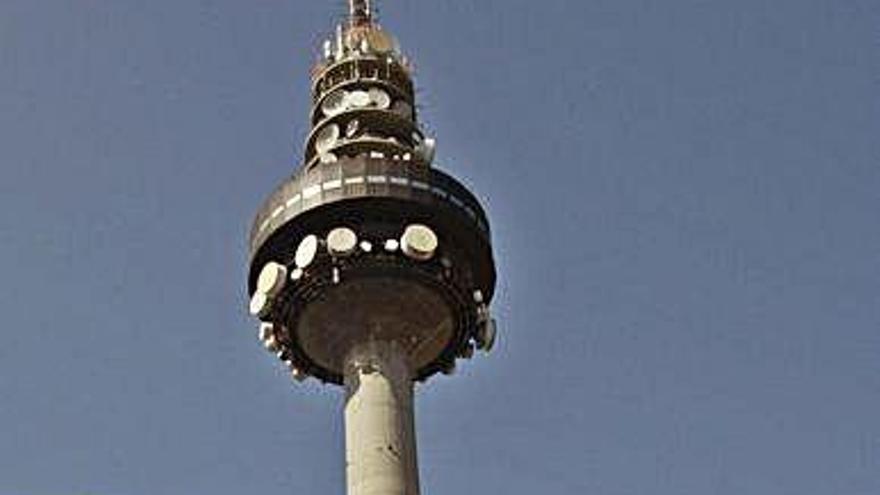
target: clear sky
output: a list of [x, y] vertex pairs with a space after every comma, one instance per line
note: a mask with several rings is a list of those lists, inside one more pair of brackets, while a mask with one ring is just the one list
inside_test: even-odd
[[[492, 221], [500, 279], [494, 310], [502, 325], [497, 351], [461, 365], [457, 375], [418, 386], [417, 426], [424, 494], [767, 495], [875, 495], [880, 493], [880, 4], [875, 0], [434, 0], [385, 0], [380, 16], [416, 62], [423, 120], [439, 140], [438, 166], [458, 176], [484, 200]], [[1, 0], [0, 10], [0, 495], [337, 494], [344, 492], [340, 392], [317, 384], [292, 385], [275, 359], [260, 349], [245, 304], [246, 233], [261, 199], [296, 167], [307, 125], [308, 70], [321, 40], [342, 11], [342, 0]]]

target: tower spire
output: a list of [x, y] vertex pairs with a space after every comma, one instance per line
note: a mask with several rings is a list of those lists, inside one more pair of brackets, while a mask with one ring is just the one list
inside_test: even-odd
[[372, 0], [349, 0], [349, 6], [350, 22], [352, 26], [358, 26], [371, 24], [373, 15], [372, 6]]

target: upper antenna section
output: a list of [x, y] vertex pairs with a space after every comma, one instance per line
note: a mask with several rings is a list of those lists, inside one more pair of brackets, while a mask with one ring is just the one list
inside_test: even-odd
[[371, 0], [349, 0], [350, 14], [350, 21], [352, 26], [361, 26], [371, 24], [373, 16], [372, 5]]

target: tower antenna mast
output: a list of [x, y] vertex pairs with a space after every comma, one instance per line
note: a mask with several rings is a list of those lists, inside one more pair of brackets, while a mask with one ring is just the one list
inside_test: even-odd
[[370, 0], [349, 0], [350, 21], [352, 26], [358, 26], [367, 25], [372, 23], [373, 14], [372, 1]]

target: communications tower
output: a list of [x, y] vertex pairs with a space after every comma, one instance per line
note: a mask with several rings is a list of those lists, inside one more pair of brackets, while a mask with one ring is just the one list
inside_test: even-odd
[[460, 182], [432, 166], [436, 142], [419, 127], [410, 65], [394, 38], [377, 24], [369, 0], [349, 0], [349, 16], [323, 45], [322, 58], [312, 72], [311, 132], [307, 136], [302, 167], [270, 194], [258, 212], [251, 231], [248, 288], [251, 314], [260, 319], [259, 339], [287, 367], [297, 382], [312, 377], [325, 383], [345, 386], [346, 472], [348, 495], [415, 495], [419, 493], [413, 406], [413, 382], [426, 380], [438, 372], [451, 373], [458, 358], [470, 358], [476, 349], [490, 351], [497, 333], [488, 308], [496, 285], [488, 220], [478, 200]]

